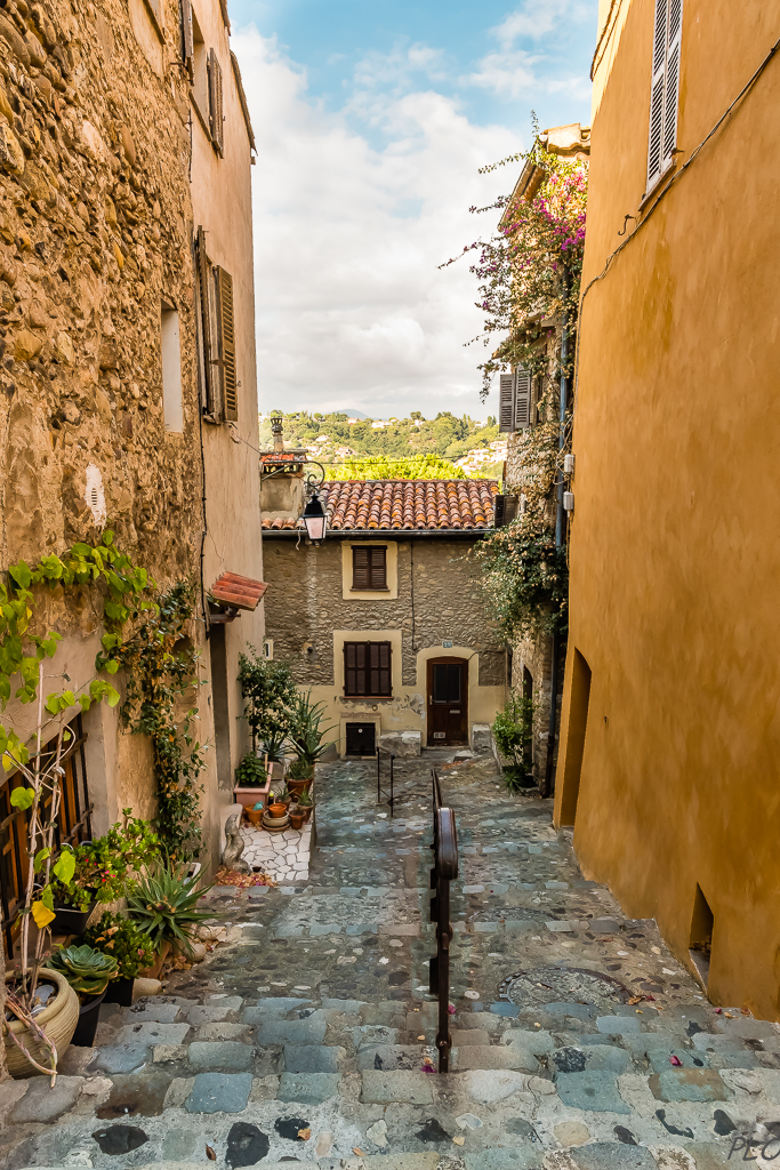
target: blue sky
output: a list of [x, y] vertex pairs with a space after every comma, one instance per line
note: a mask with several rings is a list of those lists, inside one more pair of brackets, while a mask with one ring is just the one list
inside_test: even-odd
[[543, 127], [590, 119], [589, 65], [596, 38], [597, 0], [449, 1], [371, 3], [363, 0], [230, 0], [233, 46], [241, 65], [260, 155], [255, 172], [254, 207], [260, 408], [354, 408], [379, 416], [450, 409], [479, 416], [486, 412], [478, 398], [481, 347], [462, 345], [481, 331], [474, 284], [465, 264], [440, 271], [436, 265], [493, 226], [468, 214], [470, 204], [483, 205], [514, 183], [520, 164], [481, 178], [477, 168], [528, 146], [531, 109]]

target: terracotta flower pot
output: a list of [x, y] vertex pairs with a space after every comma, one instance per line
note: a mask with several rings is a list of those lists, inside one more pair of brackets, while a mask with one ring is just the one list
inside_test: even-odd
[[264, 809], [262, 808], [245, 808], [246, 815], [251, 824], [256, 827], [261, 825]]
[[305, 815], [302, 810], [301, 812], [290, 812], [289, 818], [291, 827], [295, 830], [301, 830], [305, 819]]
[[268, 807], [268, 812], [272, 818], [281, 818], [286, 814], [288, 806], [287, 803], [275, 802]]
[[139, 971], [139, 977], [146, 978], [158, 979], [162, 970], [164, 964], [171, 950], [171, 942], [168, 940], [164, 940], [153, 963], [148, 967]]
[[[77, 994], [60, 972], [47, 969], [41, 972], [39, 983], [55, 984], [58, 992], [42, 1011], [35, 1016], [35, 1021], [54, 1045], [59, 1059], [70, 1043], [79, 1020], [79, 1002]], [[26, 1025], [17, 1019], [2, 1021], [5, 1042], [7, 1067], [12, 1077], [21, 1078], [39, 1075], [39, 1071], [31, 1065], [24, 1054], [5, 1033], [10, 1032], [19, 1037], [32, 1056], [44, 1066], [50, 1065], [51, 1052], [37, 1035], [29, 1032]], [[13, 983], [14, 973], [9, 971], [6, 975], [6, 983]]]
[[288, 779], [288, 788], [293, 797], [298, 798], [304, 791], [309, 791], [313, 781], [311, 778], [305, 778], [303, 779]]

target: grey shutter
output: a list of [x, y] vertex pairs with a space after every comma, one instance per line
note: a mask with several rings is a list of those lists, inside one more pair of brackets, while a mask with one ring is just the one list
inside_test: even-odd
[[210, 130], [212, 141], [219, 155], [223, 157], [224, 151], [223, 93], [222, 78], [222, 71], [215, 51], [212, 47], [209, 51], [208, 61], [209, 107]]
[[513, 373], [500, 375], [499, 384], [500, 391], [499, 408], [499, 432], [511, 432], [515, 429], [514, 424], [514, 378]]
[[180, 0], [181, 40], [181, 46], [182, 60], [190, 81], [194, 81], [194, 45], [193, 22], [191, 0]]
[[682, 16], [683, 0], [656, 0], [653, 51], [647, 177], [647, 189], [651, 187], [667, 168], [672, 158], [676, 143], [681, 51]]
[[232, 276], [224, 269], [218, 266], [215, 270], [219, 312], [220, 346], [222, 397], [225, 420], [238, 421], [238, 404], [236, 363], [233, 286]]
[[205, 234], [202, 227], [198, 227], [195, 241], [195, 259], [197, 282], [197, 307], [199, 324], [198, 335], [200, 341], [199, 370], [201, 385], [201, 409], [208, 415], [214, 414], [214, 372], [212, 367], [210, 293], [209, 285], [210, 265], [205, 246]]
[[668, 22], [668, 32], [667, 67], [664, 110], [663, 154], [665, 163], [671, 160], [676, 144], [680, 67], [682, 21], [682, 0], [670, 0]]
[[656, 0], [653, 48], [649, 139], [648, 156], [647, 183], [648, 189], [661, 173], [662, 159], [663, 122], [668, 14], [668, 0]]
[[531, 372], [523, 368], [517, 368], [515, 372], [514, 430], [526, 429], [530, 426], [531, 406]]

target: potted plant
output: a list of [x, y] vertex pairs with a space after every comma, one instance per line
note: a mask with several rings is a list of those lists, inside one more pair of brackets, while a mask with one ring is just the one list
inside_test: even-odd
[[305, 812], [297, 802], [290, 806], [289, 815], [290, 826], [295, 830], [300, 831], [305, 821]]
[[117, 975], [106, 988], [105, 1001], [127, 1006], [132, 1003], [133, 984], [140, 971], [151, 966], [156, 955], [151, 937], [127, 916], [105, 911], [98, 922], [85, 932], [85, 941], [94, 948], [115, 959], [118, 967]]
[[306, 790], [298, 797], [298, 807], [303, 815], [304, 822], [308, 821], [312, 815], [314, 804], [310, 791]]
[[283, 806], [288, 810], [292, 799], [291, 791], [286, 783], [282, 780], [281, 784], [276, 784], [270, 795], [269, 801], [269, 805], [274, 804]]
[[321, 758], [330, 745], [325, 742], [325, 736], [332, 728], [323, 728], [322, 723], [325, 712], [325, 703], [312, 701], [310, 692], [296, 695], [291, 731], [288, 737], [296, 758], [289, 770], [297, 780], [313, 779], [316, 762]]
[[88, 1047], [92, 1045], [98, 1024], [100, 1006], [110, 981], [118, 976], [118, 964], [115, 958], [84, 943], [61, 948], [54, 952], [47, 962], [47, 967], [63, 974], [79, 998], [80, 1006], [78, 1023], [71, 1042], [77, 1046]]
[[287, 730], [284, 725], [276, 729], [268, 729], [262, 741], [262, 751], [267, 763], [267, 772], [272, 781], [284, 778], [285, 768], [284, 747], [287, 736]]
[[289, 730], [296, 693], [290, 670], [286, 664], [267, 659], [260, 655], [254, 647], [247, 645], [247, 652], [239, 657], [239, 681], [244, 701], [243, 715], [250, 728], [253, 750], [258, 752], [261, 743], [271, 759], [281, 756], [282, 747]]
[[251, 753], [244, 756], [235, 773], [236, 783], [233, 790], [235, 800], [246, 809], [256, 804], [260, 795], [265, 797], [270, 789], [270, 783], [267, 772], [266, 762], [255, 755]]
[[492, 725], [492, 730], [496, 745], [502, 756], [511, 762], [504, 769], [504, 781], [508, 792], [515, 792], [520, 789], [534, 786], [534, 779], [531, 771], [532, 757], [534, 704], [531, 698], [513, 691], [503, 709], [496, 717]]
[[197, 885], [197, 875], [189, 876], [183, 868], [161, 864], [153, 871], [148, 872], [134, 882], [127, 899], [128, 913], [141, 930], [149, 936], [157, 956], [157, 965], [160, 970], [170, 948], [174, 948], [187, 955], [191, 954], [195, 927], [208, 916], [197, 909], [197, 903], [210, 887]]
[[82, 934], [95, 903], [111, 903], [126, 895], [131, 875], [159, 856], [160, 840], [148, 821], [131, 817], [131, 809], [123, 809], [123, 821], [115, 823], [102, 837], [73, 846], [63, 845], [63, 855], [70, 853], [73, 860], [73, 871], [69, 882], [64, 882], [55, 876], [52, 882], [55, 917], [51, 929], [62, 934]]
[[259, 800], [253, 807], [246, 807], [244, 811], [249, 822], [255, 827], [261, 827], [263, 814], [265, 810], [265, 803]]

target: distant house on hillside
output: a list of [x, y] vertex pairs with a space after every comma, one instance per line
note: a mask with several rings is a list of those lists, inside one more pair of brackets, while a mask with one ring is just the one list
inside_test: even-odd
[[466, 555], [475, 542], [493, 527], [497, 484], [491, 480], [371, 481], [328, 482], [320, 490], [328, 512], [328, 534], [318, 547], [307, 541], [300, 520], [305, 491], [305, 464], [287, 464], [271, 453], [261, 460], [261, 489], [266, 577], [274, 586], [266, 603], [270, 654], [290, 664], [297, 684], [327, 705], [327, 722], [334, 725], [341, 756], [371, 755], [380, 744], [414, 755], [427, 745], [469, 744], [487, 750], [487, 726], [505, 702], [507, 666], [505, 646], [486, 615], [477, 568]]

